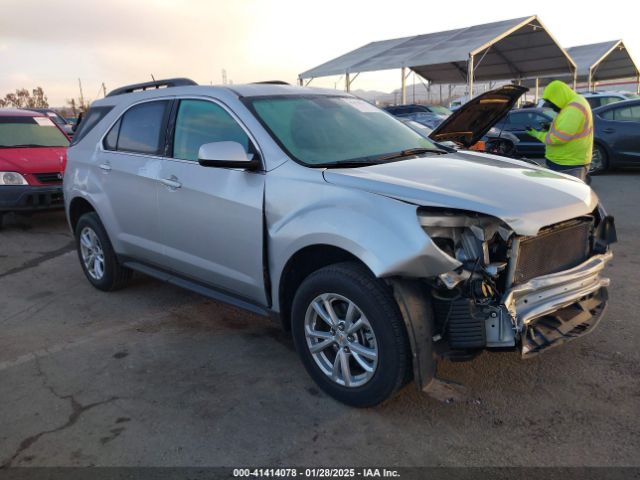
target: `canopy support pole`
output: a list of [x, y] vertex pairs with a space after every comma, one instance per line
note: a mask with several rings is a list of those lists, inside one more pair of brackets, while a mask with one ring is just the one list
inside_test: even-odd
[[474, 55], [469, 55], [468, 66], [467, 78], [468, 88], [468, 97], [467, 101], [472, 100], [474, 93]]
[[640, 94], [640, 70], [637, 75], [637, 94]]
[[576, 68], [573, 73], [573, 90], [576, 91], [577, 89], [577, 79], [578, 73]]
[[299, 86], [303, 86], [303, 79], [302, 77], [298, 77], [298, 82]]
[[401, 70], [401, 102], [403, 105], [406, 104], [406, 76], [405, 71], [406, 73], [406, 67], [402, 67]]
[[346, 73], [345, 75], [345, 79], [346, 91], [349, 92], [351, 91], [351, 85], [359, 75], [360, 72], [357, 72], [353, 78], [351, 78], [349, 73]]
[[535, 92], [534, 101], [536, 104], [537, 105], [539, 98], [539, 77], [536, 77], [535, 82]]

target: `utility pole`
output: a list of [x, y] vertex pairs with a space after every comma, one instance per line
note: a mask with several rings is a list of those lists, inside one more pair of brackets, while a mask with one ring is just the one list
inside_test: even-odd
[[85, 106], [83, 92], [81, 81], [81, 80], [82, 79], [78, 78], [79, 87], [80, 95], [80, 107], [81, 111], [84, 110], [84, 104]]
[[107, 95], [107, 91], [106, 86], [104, 82], [102, 82], [102, 84], [103, 96], [106, 97]]
[[222, 84], [225, 85], [227, 84], [227, 73], [225, 69], [222, 69]]

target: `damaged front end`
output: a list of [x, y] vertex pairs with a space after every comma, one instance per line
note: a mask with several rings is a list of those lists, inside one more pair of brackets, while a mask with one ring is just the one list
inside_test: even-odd
[[608, 246], [616, 240], [613, 219], [600, 208], [590, 214], [543, 228], [534, 236], [520, 236], [504, 222], [494, 217], [467, 211], [420, 208], [418, 212], [420, 224], [440, 250], [460, 262], [455, 270], [440, 274], [429, 282], [435, 317], [434, 341], [440, 352], [451, 359], [467, 360], [486, 348], [519, 349], [525, 358], [588, 333], [596, 326], [606, 308], [608, 279], [600, 276], [605, 264], [613, 257]]

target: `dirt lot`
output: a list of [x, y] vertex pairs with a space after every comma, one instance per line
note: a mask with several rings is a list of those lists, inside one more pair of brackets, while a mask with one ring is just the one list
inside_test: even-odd
[[638, 172], [607, 175], [594, 179], [594, 187], [616, 219], [620, 240], [608, 273], [612, 278], [611, 307], [600, 328], [590, 336], [531, 360], [522, 361], [516, 353], [487, 353], [470, 363], [442, 363], [439, 375], [465, 384], [473, 400], [446, 405], [416, 392], [412, 384], [382, 407], [364, 410], [349, 409], [320, 393], [298, 362], [291, 340], [267, 320], [141, 276], [123, 291], [107, 294], [94, 290], [83, 276], [62, 214], [45, 214], [7, 225], [0, 236], [0, 466], [151, 465], [159, 466], [274, 465], [640, 465], [640, 363], [639, 342], [640, 194]]

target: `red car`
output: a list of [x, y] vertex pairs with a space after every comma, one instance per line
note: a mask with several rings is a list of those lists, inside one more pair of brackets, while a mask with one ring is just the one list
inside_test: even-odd
[[63, 207], [62, 182], [66, 161], [66, 155], [69, 139], [61, 129], [47, 116], [37, 112], [13, 109], [0, 109], [0, 227], [4, 213], [44, 210]]

